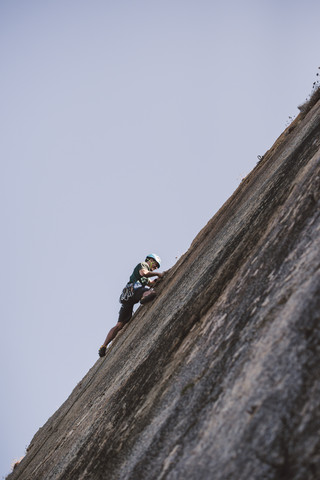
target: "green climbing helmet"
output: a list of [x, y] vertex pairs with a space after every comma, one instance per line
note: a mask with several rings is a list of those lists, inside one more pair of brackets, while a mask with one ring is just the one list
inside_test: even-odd
[[158, 268], [160, 268], [161, 262], [161, 260], [159, 256], [155, 254], [151, 254], [147, 255], [146, 259], [151, 259], [155, 260], [158, 265]]

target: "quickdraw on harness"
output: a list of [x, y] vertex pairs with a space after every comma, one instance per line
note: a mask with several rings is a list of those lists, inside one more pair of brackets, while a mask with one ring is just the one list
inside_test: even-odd
[[127, 302], [134, 294], [134, 284], [132, 283], [128, 283], [123, 289], [121, 294], [119, 300], [120, 303]]
[[140, 281], [137, 281], [133, 283], [131, 282], [127, 283], [127, 284], [122, 291], [119, 300], [120, 303], [126, 302], [131, 298], [134, 296], [135, 290], [139, 289], [145, 286], [149, 283], [148, 279], [146, 277], [142, 277]]

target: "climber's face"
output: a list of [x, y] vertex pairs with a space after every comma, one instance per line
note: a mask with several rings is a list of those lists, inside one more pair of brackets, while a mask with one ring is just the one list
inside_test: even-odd
[[150, 259], [149, 258], [148, 263], [152, 271], [158, 268], [158, 265], [156, 261], [152, 259]]

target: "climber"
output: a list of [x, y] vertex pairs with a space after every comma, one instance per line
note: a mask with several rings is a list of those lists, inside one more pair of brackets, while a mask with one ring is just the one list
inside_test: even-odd
[[[164, 276], [164, 273], [154, 272], [156, 269], [160, 268], [161, 258], [155, 254], [149, 254], [146, 258], [144, 262], [139, 263], [134, 269], [129, 281], [122, 292], [119, 300], [121, 304], [118, 321], [116, 325], [110, 330], [104, 342], [98, 352], [100, 357], [105, 357], [107, 346], [116, 336], [119, 331], [123, 328], [125, 324], [129, 322], [133, 314], [133, 310], [134, 304], [139, 303], [144, 304], [154, 299], [156, 295], [156, 291], [152, 288], [158, 280]], [[150, 278], [155, 276], [159, 277], [151, 281]]]

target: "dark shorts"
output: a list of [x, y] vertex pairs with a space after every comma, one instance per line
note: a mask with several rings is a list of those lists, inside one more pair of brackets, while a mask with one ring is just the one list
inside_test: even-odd
[[128, 323], [132, 317], [133, 313], [133, 309], [134, 305], [140, 301], [142, 296], [145, 291], [149, 290], [149, 287], [143, 286], [134, 289], [134, 293], [132, 297], [125, 301], [122, 301], [121, 308], [120, 307], [118, 322], [120, 322], [124, 324]]

